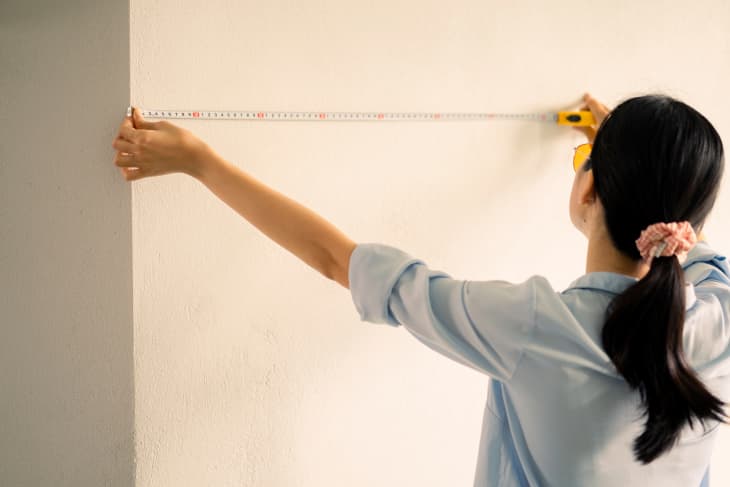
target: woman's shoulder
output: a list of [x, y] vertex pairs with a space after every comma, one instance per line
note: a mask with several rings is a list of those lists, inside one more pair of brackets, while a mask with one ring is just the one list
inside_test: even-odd
[[725, 255], [716, 251], [707, 241], [700, 241], [691, 249], [682, 265], [685, 273], [685, 280], [697, 287], [712, 287], [720, 289], [727, 289], [730, 285], [730, 269]]

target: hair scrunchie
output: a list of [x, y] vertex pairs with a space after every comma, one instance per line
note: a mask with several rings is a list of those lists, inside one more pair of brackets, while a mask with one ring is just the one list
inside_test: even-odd
[[636, 241], [637, 248], [642, 258], [646, 264], [650, 265], [653, 258], [658, 257], [664, 257], [676, 255], [681, 263], [685, 260], [688, 252], [697, 243], [697, 238], [694, 230], [688, 221], [681, 222], [659, 223], [650, 225], [641, 232], [640, 236]]

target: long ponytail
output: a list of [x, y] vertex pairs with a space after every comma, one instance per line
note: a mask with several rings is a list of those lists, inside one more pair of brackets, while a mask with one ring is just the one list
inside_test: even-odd
[[685, 316], [685, 296], [684, 273], [676, 256], [655, 258], [647, 275], [613, 300], [602, 333], [603, 346], [619, 372], [633, 389], [638, 389], [645, 411], [645, 430], [634, 440], [633, 449], [635, 457], [646, 465], [676, 444], [683, 426], [687, 422], [692, 426], [694, 416], [704, 425], [707, 419], [723, 421], [723, 402], [708, 391], [685, 360], [682, 345]]
[[[716, 199], [724, 166], [723, 146], [718, 133], [705, 117], [688, 105], [664, 95], [648, 95], [628, 99], [616, 107], [599, 127], [585, 170], [592, 170], [596, 193], [603, 207], [606, 226], [615, 248], [636, 261], [643, 259], [636, 244], [640, 233], [650, 225], [661, 222], [689, 222], [694, 229], [700, 230]], [[645, 430], [634, 440], [633, 449], [636, 459], [647, 464], [672, 448], [678, 440], [685, 424], [693, 425], [695, 418], [704, 426], [707, 421], [724, 421], [723, 402], [708, 390], [684, 358], [683, 337], [686, 307], [684, 273], [677, 256], [651, 258], [649, 273], [614, 299], [608, 309], [602, 333], [603, 347], [618, 371], [633, 389], [638, 389], [644, 410]]]

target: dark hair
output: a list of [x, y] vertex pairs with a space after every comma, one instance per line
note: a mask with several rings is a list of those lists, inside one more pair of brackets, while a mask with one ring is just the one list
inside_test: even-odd
[[[584, 167], [593, 170], [595, 190], [604, 209], [606, 225], [615, 247], [624, 254], [638, 261], [640, 257], [635, 241], [647, 226], [654, 223], [689, 221], [698, 234], [715, 202], [724, 165], [723, 146], [719, 135], [707, 119], [692, 107], [665, 95], [648, 95], [628, 99], [617, 106], [602, 123], [596, 135], [589, 161]], [[723, 403], [706, 388], [686, 361], [683, 352], [683, 332], [685, 317], [685, 295], [684, 272], [676, 256], [653, 258], [648, 274], [611, 301], [602, 333], [603, 346], [618, 371], [633, 389], [639, 390], [646, 420], [644, 431], [634, 440], [633, 449], [636, 459], [647, 465], [675, 445], [685, 424], [693, 425], [693, 416], [705, 426], [705, 420], [724, 421]]]

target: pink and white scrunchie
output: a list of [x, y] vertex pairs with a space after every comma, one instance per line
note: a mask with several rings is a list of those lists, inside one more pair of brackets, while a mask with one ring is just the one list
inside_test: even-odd
[[688, 251], [697, 243], [697, 238], [694, 230], [688, 220], [683, 222], [657, 223], [649, 226], [641, 232], [639, 239], [636, 240], [636, 245], [645, 263], [649, 265], [654, 257], [663, 257], [677, 255], [680, 263], [685, 261]]

